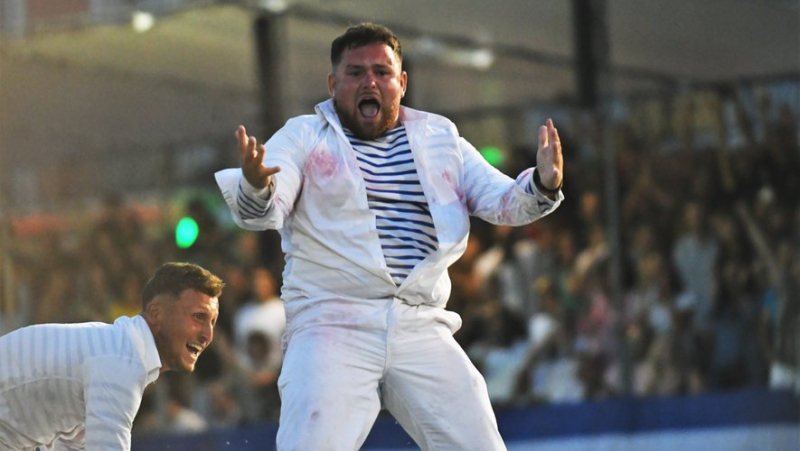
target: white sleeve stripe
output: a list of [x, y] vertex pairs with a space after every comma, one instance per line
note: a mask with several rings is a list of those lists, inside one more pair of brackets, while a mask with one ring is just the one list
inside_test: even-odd
[[[87, 388], [91, 390], [103, 390], [116, 392], [122, 394], [130, 394], [130, 388], [124, 385], [106, 381], [96, 381], [88, 384]], [[95, 392], [91, 391], [88, 394], [90, 398], [93, 398]]]
[[92, 336], [92, 331], [87, 329], [86, 334], [78, 338], [79, 342], [82, 341], [87, 351], [90, 355], [97, 355], [97, 350], [95, 344], [95, 340]]
[[94, 431], [102, 425], [106, 425], [106, 428], [114, 429], [118, 428], [118, 423], [126, 424], [128, 420], [124, 414], [124, 412], [111, 410], [98, 410], [92, 410], [91, 416], [104, 420], [102, 423], [93, 423]]
[[92, 441], [93, 446], [94, 445], [99, 445], [101, 449], [120, 449], [121, 445], [123, 444], [119, 441], [115, 440], [103, 440], [99, 441], [96, 440]]

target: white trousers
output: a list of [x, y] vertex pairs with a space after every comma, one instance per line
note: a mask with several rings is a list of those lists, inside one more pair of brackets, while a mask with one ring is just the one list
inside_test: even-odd
[[393, 299], [379, 307], [350, 324], [318, 324], [291, 332], [289, 338], [279, 383], [282, 405], [276, 448], [282, 451], [355, 451], [363, 444], [383, 405], [423, 450], [471, 450], [482, 451], [505, 450], [490, 403], [485, 381], [452, 336], [461, 324], [457, 314], [429, 306], [410, 306]]

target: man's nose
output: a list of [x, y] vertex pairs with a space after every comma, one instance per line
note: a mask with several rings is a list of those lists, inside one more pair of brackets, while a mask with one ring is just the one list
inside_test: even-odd
[[373, 73], [369, 72], [368, 71], [365, 75], [364, 80], [364, 86], [370, 87], [375, 86], [376, 86], [377, 82], [377, 78]]
[[213, 340], [214, 330], [212, 325], [211, 324], [207, 324], [201, 332], [201, 340], [206, 344], [210, 344]]

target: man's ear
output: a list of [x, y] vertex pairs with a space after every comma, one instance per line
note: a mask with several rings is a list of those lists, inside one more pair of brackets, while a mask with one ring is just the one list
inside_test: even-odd
[[327, 80], [329, 93], [331, 97], [334, 97], [335, 95], [336, 79], [334, 73], [329, 73]]
[[400, 83], [402, 92], [401, 94], [401, 98], [405, 96], [407, 88], [407, 75], [406, 71], [402, 71], [400, 77]]
[[164, 314], [163, 310], [164, 304], [162, 299], [158, 296], [149, 302], [146, 306], [144, 311], [144, 315], [150, 324], [159, 324], [162, 319], [163, 314]]

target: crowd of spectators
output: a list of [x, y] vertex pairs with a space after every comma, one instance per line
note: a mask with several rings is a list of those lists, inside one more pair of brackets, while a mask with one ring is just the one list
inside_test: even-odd
[[[565, 204], [550, 217], [519, 229], [474, 222], [466, 254], [450, 268], [454, 287], [448, 308], [461, 314], [464, 324], [455, 336], [486, 378], [492, 400], [497, 406], [594, 400], [623, 395], [664, 396], [793, 383], [782, 380], [780, 369], [797, 370], [800, 289], [800, 153], [797, 112], [783, 105], [746, 110], [736, 93], [727, 91], [711, 96], [719, 114], [710, 131], [718, 136], [712, 140], [698, 139], [696, 128], [675, 129], [671, 146], [664, 147], [665, 137], [642, 133], [631, 121], [614, 124], [619, 190], [619, 265], [615, 265], [607, 227], [604, 179], [599, 149], [586, 153], [584, 139], [568, 127], [560, 126], [565, 154]], [[66, 230], [13, 239], [13, 290], [19, 309], [0, 313], [9, 322], [12, 313], [17, 325], [50, 322], [105, 321], [140, 312], [140, 291], [151, 272], [164, 261], [188, 260], [206, 267], [226, 281], [214, 343], [203, 355], [194, 374], [165, 374], [145, 395], [135, 430], [186, 432], [276, 420], [280, 406], [277, 384], [281, 363], [281, 334], [285, 324], [279, 290], [283, 260], [276, 233], [258, 234], [227, 226], [225, 211], [200, 198], [186, 204], [184, 213], [198, 221], [200, 236], [190, 249], [177, 248], [172, 237], [172, 214], [143, 207], [122, 197], [109, 196], [84, 231]], [[531, 149], [519, 148], [503, 169], [512, 174], [533, 161]], [[618, 292], [613, 271], [618, 268]]]

